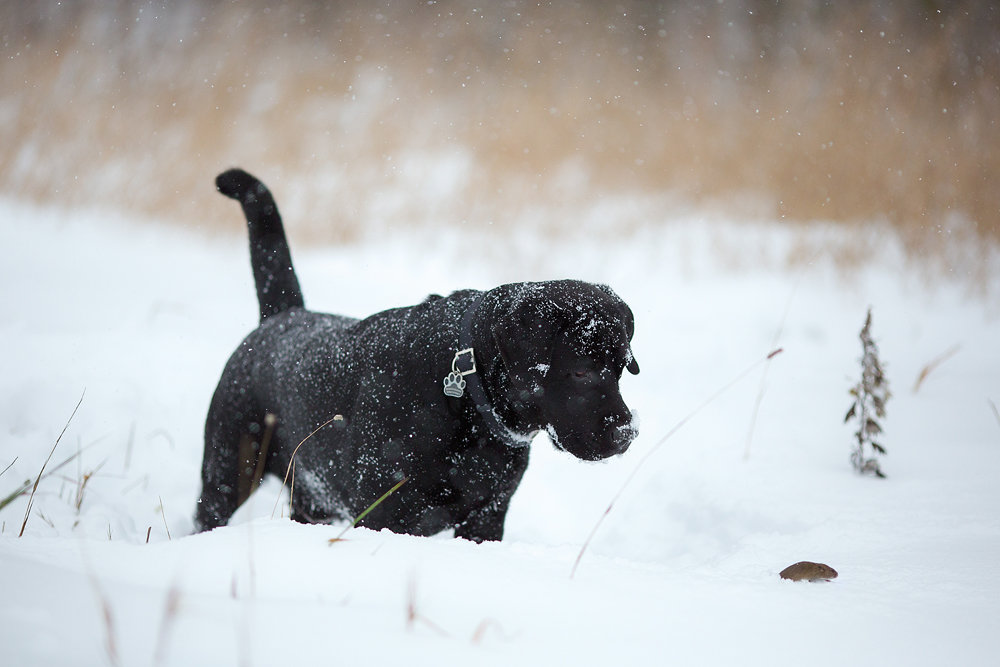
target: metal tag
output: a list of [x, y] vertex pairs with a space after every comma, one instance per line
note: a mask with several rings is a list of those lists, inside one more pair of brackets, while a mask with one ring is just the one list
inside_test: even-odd
[[464, 394], [464, 389], [467, 383], [459, 372], [453, 371], [444, 378], [443, 385], [444, 383], [443, 391], [446, 396], [457, 398], [461, 398]]
[[[463, 376], [477, 372], [473, 348], [467, 348], [456, 352], [452, 362], [452, 371], [443, 379], [443, 391], [446, 396], [456, 398], [460, 398], [464, 395], [464, 391], [467, 384]], [[459, 370], [458, 365], [463, 356], [467, 356], [471, 367], [467, 370]]]

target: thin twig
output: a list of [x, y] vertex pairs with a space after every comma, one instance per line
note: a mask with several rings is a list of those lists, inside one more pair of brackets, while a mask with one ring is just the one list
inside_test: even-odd
[[[761, 377], [757, 396], [755, 400], [747, 435], [744, 456], [745, 461], [749, 459], [752, 441], [759, 412], [766, 389], [766, 382], [770, 366], [770, 361], [774, 355], [768, 355]], [[804, 271], [793, 287], [786, 301], [784, 310], [771, 344], [774, 349], [778, 347], [791, 307], [795, 294], [805, 275]]]
[[997, 406], [991, 399], [987, 399], [998, 422], [1000, 425], [1000, 410], [998, 410]]
[[[77, 514], [79, 514], [84, 496], [85, 489], [90, 479], [96, 476], [108, 461], [110, 457], [103, 460], [100, 464], [86, 473], [82, 473], [78, 468], [77, 491], [74, 504]], [[77, 461], [81, 460], [79, 456]]]
[[149, 478], [148, 473], [130, 483], [126, 486], [122, 488], [121, 494], [125, 495], [140, 485], [143, 485], [143, 489], [145, 490], [148, 484]]
[[[338, 414], [333, 417], [316, 428], [309, 434], [297, 445], [293, 451], [288, 465], [286, 469], [286, 473], [281, 486], [283, 486], [287, 483], [295, 460], [295, 457], [300, 447], [321, 429], [330, 424], [336, 420], [343, 420], [342, 416]], [[280, 498], [276, 500], [271, 517], [273, 518], [277, 509]]]
[[961, 348], [961, 344], [956, 344], [937, 357], [933, 359], [924, 366], [918, 375], [913, 388], [913, 393], [917, 393], [925, 380], [930, 373], [958, 352]]
[[[56, 473], [64, 467], [75, 460], [84, 451], [101, 441], [98, 439], [84, 446], [82, 449], [71, 455], [57, 465], [50, 468], [41, 477], [43, 480]], [[24, 482], [20, 487], [0, 500], [0, 511], [31, 488], [32, 484], [30, 479]]]
[[107, 652], [109, 661], [114, 667], [121, 664], [118, 654], [114, 620], [110, 602], [103, 590], [97, 574], [92, 565], [84, 542], [81, 542], [81, 554], [85, 571], [100, 605], [105, 632], [105, 648]]
[[124, 465], [123, 472], [128, 472], [130, 468], [131, 456], [135, 438], [136, 428], [136, 424], [133, 420], [130, 427], [128, 439], [126, 445], [126, 450], [124, 460]]
[[693, 417], [754, 370], [761, 364], [768, 361], [782, 352], [782, 348], [778, 348], [750, 366], [713, 394], [682, 419], [648, 450], [625, 480], [624, 482], [594, 526], [581, 548], [574, 563], [569, 577], [573, 578], [583, 556], [604, 520], [609, 514], [626, 488], [645, 463], [660, 447]]
[[7, 466], [2, 470], [4, 471], [0, 471], [0, 476], [1, 476], [7, 472], [14, 464], [17, 460], [18, 457], [15, 456], [15, 457], [8, 466]]
[[[0, 500], [0, 511], [31, 488], [32, 484], [30, 479], [24, 482], [17, 489]], [[54, 474], [73, 461], [82, 453], [82, 449], [68, 457], [57, 465], [51, 468], [43, 475], [41, 479], [45, 479]], [[99, 441], [96, 441], [84, 446], [83, 450], [85, 450]]]
[[291, 471], [291, 480], [289, 486], [289, 500], [288, 507], [289, 517], [291, 517], [293, 513], [293, 507], [296, 471], [297, 467], [293, 465]]
[[411, 632], [417, 621], [421, 622], [444, 638], [450, 636], [445, 630], [418, 612], [416, 604], [416, 577], [412, 573], [408, 583], [407, 600], [407, 630]]
[[328, 543], [332, 544], [341, 541], [344, 535], [352, 528], [356, 527], [362, 519], [402, 486], [408, 479], [408, 477], [404, 477], [399, 481], [373, 503], [363, 511], [335, 537], [330, 539]]
[[161, 513], [161, 515], [165, 528], [168, 539], [169, 542], [171, 539], [171, 537], [169, 529], [165, 515], [165, 510], [162, 499], [159, 495], [158, 498], [160, 504], [159, 508]]
[[166, 594], [163, 612], [153, 656], [153, 665], [161, 665], [165, 663], [169, 641], [179, 612], [181, 595], [180, 588], [175, 578]]
[[54, 444], [41, 468], [32, 488], [21, 529], [19, 533], [19, 537], [23, 536], [33, 503], [33, 498], [44, 473], [45, 468], [49, 462], [55, 450], [69, 426], [78, 409], [82, 403], [86, 390], [84, 389], [79, 400]]
[[496, 633], [505, 641], [509, 641], [511, 638], [504, 630], [503, 626], [496, 619], [490, 618], [484, 618], [475, 629], [471, 638], [470, 642], [477, 645], [481, 643], [488, 629], [494, 628]]

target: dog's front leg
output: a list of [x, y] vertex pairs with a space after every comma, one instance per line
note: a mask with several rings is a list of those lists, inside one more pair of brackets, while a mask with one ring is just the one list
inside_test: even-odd
[[471, 540], [479, 544], [485, 541], [498, 541], [502, 540], [504, 529], [505, 518], [509, 502], [509, 498], [503, 501], [500, 508], [493, 505], [473, 510], [464, 521], [455, 526], [455, 537]]

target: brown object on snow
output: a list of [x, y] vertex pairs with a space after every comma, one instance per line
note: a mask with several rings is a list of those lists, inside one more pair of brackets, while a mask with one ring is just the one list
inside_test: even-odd
[[806, 561], [801, 561], [786, 568], [778, 574], [781, 578], [793, 581], [828, 581], [838, 577], [837, 571], [825, 564]]

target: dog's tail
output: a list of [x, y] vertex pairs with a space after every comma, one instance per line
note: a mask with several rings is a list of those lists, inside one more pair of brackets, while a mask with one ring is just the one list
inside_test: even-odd
[[293, 267], [289, 248], [278, 209], [270, 192], [264, 184], [255, 177], [240, 169], [231, 169], [216, 177], [216, 188], [223, 194], [240, 202], [248, 222], [251, 260], [262, 321], [291, 307], [303, 307], [304, 302], [298, 280]]

